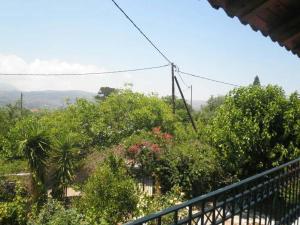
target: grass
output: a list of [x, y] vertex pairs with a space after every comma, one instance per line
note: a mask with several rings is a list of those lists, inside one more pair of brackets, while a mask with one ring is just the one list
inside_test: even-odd
[[23, 172], [28, 172], [28, 169], [27, 164], [25, 160], [6, 160], [0, 159], [0, 175], [13, 174]]

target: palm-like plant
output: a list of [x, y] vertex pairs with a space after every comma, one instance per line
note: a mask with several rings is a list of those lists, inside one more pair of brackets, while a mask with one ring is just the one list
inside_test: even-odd
[[67, 187], [70, 185], [74, 178], [75, 162], [76, 159], [75, 154], [79, 149], [76, 147], [75, 136], [71, 134], [66, 134], [61, 136], [55, 141], [54, 148], [54, 152], [52, 157], [54, 168], [54, 186], [52, 194], [56, 198], [60, 199], [67, 195]]
[[20, 143], [20, 147], [23, 152], [25, 157], [27, 161], [32, 174], [33, 196], [33, 201], [42, 200], [46, 193], [45, 184], [45, 178], [47, 169], [47, 161], [49, 154], [51, 143], [50, 139], [46, 132], [45, 128], [40, 125], [38, 121], [34, 121], [30, 120], [28, 124], [25, 124], [24, 128], [23, 139]]

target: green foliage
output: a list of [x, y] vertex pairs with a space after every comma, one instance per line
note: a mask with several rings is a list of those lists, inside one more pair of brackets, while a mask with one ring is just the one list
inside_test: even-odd
[[260, 80], [258, 76], [255, 76], [253, 83], [253, 85], [260, 86], [261, 84], [260, 85]]
[[38, 215], [34, 215], [29, 221], [28, 225], [86, 225], [90, 224], [85, 221], [85, 219], [84, 215], [80, 214], [75, 208], [67, 209], [59, 202], [51, 199], [43, 206]]
[[[147, 195], [144, 193], [140, 193], [139, 196], [139, 201], [137, 207], [137, 209], [134, 215], [134, 217], [140, 217], [145, 216], [175, 205], [178, 204], [182, 203], [184, 200], [184, 194], [178, 186], [174, 186], [171, 190], [163, 195], [155, 195], [151, 196]], [[162, 222], [164, 223], [162, 224], [170, 224], [173, 222], [172, 218], [164, 217]], [[181, 214], [186, 212], [180, 212], [180, 216], [184, 216]]]
[[6, 174], [13, 174], [23, 172], [28, 172], [28, 166], [26, 161], [24, 160], [10, 160], [0, 159], [0, 176]]
[[224, 96], [216, 96], [218, 97], [211, 96], [208, 100], [206, 105], [202, 107], [200, 112], [199, 112], [197, 116], [198, 124], [199, 126], [199, 123], [203, 123], [207, 124], [214, 117], [217, 110], [224, 102], [225, 98]]
[[128, 90], [112, 94], [104, 101], [99, 106], [99, 112], [101, 116], [94, 125], [93, 129], [97, 137], [96, 142], [101, 145], [108, 146], [119, 143], [124, 138], [129, 136], [135, 132], [141, 130], [150, 130], [154, 127], [160, 126], [164, 130], [170, 132], [174, 129], [174, 117], [169, 106], [160, 99], [154, 96], [146, 96], [142, 94], [136, 93], [135, 93]]
[[107, 98], [107, 97], [113, 93], [116, 93], [120, 91], [119, 89], [108, 87], [101, 87], [98, 92], [97, 96], [95, 96], [96, 101], [97, 100], [101, 100], [102, 101]]
[[20, 121], [22, 117], [26, 117], [30, 114], [28, 110], [24, 109], [22, 114], [21, 115], [20, 104], [21, 103], [17, 102], [14, 104], [10, 104], [4, 107], [0, 108], [0, 157], [7, 158], [12, 158], [19, 157], [19, 155], [13, 151], [11, 151], [11, 148], [10, 141], [14, 141], [12, 136], [11, 140], [9, 138], [9, 133], [10, 129], [12, 129], [18, 121]]
[[208, 145], [202, 144], [198, 141], [191, 141], [175, 145], [172, 149], [161, 156], [159, 164], [156, 169], [159, 179], [161, 187], [163, 192], [170, 190], [173, 186], [177, 186], [181, 187], [183, 192], [185, 192], [188, 197], [194, 197], [205, 193], [214, 189], [227, 182], [226, 174], [221, 169], [215, 150]]
[[77, 137], [71, 134], [66, 134], [57, 139], [54, 143], [54, 150], [52, 154], [51, 159], [54, 169], [54, 176], [52, 192], [53, 197], [57, 197], [58, 199], [62, 199], [66, 195], [67, 187], [70, 185], [74, 178], [74, 174], [76, 158], [76, 153], [80, 150], [74, 146], [76, 142], [75, 139]]
[[65, 109], [59, 110], [46, 114], [40, 119], [40, 123], [47, 127], [49, 135], [54, 138], [58, 138], [63, 135], [67, 133], [71, 133], [76, 134], [76, 139], [74, 139], [74, 144], [81, 148], [86, 148], [92, 143], [93, 137], [91, 129], [93, 123], [99, 116], [95, 104], [86, 100], [82, 99], [78, 99], [75, 104], [70, 105]]
[[294, 96], [290, 100], [286, 98], [282, 89], [276, 86], [270, 86], [265, 87], [253, 86], [236, 89], [227, 96], [225, 102], [219, 109], [209, 129], [212, 143], [218, 148], [219, 156], [223, 161], [223, 166], [225, 170], [237, 175], [244, 177], [272, 167], [276, 166], [293, 158], [299, 154], [299, 142], [297, 136], [300, 118], [299, 103], [299, 99]]
[[[17, 105], [0, 109], [0, 156], [0, 174], [23, 172], [28, 168], [32, 172], [33, 186], [33, 202], [37, 201], [32, 210], [29, 225], [84, 224], [106, 225], [125, 222], [132, 218], [145, 215], [183, 201], [183, 193], [188, 198], [200, 195], [239, 178], [253, 174], [299, 156], [300, 142], [300, 101], [296, 92], [287, 98], [282, 90], [275, 86], [262, 87], [257, 84], [235, 90], [225, 97], [211, 97], [206, 105], [197, 116], [198, 134], [192, 130], [182, 101], [176, 98], [176, 115], [171, 114], [170, 97], [162, 99], [133, 92], [129, 90], [120, 91], [104, 88], [100, 90], [104, 97], [101, 101], [91, 102], [81, 99], [63, 109], [35, 114], [20, 116]], [[26, 224], [28, 210], [31, 206], [27, 196], [0, 182], [0, 224]], [[79, 167], [78, 158], [85, 160], [86, 154], [93, 158], [93, 162], [99, 166], [84, 186], [77, 208], [71, 205], [67, 209], [59, 202], [50, 200], [46, 203], [46, 183], [50, 183], [55, 198], [63, 199], [66, 188], [76, 182], [74, 172]], [[134, 178], [139, 178], [152, 177], [155, 182], [155, 196], [148, 196], [138, 191]], [[112, 152], [122, 157], [123, 160], [111, 155]], [[169, 217], [162, 223], [169, 223]], [[96, 154], [89, 154], [93, 149]], [[28, 166], [23, 165], [26, 159]], [[188, 213], [183, 209], [182, 214]]]
[[[185, 123], [189, 123], [190, 121], [190, 119], [188, 115], [187, 111], [185, 107], [183, 99], [175, 98], [175, 113], [178, 120]], [[172, 96], [167, 96], [162, 98], [162, 100], [168, 104], [170, 108], [173, 108], [173, 105]], [[188, 109], [191, 111], [189, 112], [193, 112], [193, 110], [190, 104], [187, 103]]]
[[27, 220], [28, 206], [29, 199], [25, 190], [25, 189], [18, 184], [16, 186], [2, 180], [1, 182], [0, 180], [0, 224], [21, 225], [26, 225]]
[[154, 127], [151, 132], [147, 131], [140, 132], [125, 139], [123, 143], [125, 147], [125, 157], [129, 160], [130, 170], [131, 174], [138, 179], [142, 179], [146, 177], [150, 177], [155, 176], [155, 172], [157, 167], [159, 166], [161, 155], [171, 147], [173, 143], [173, 137], [171, 134], [161, 131], [160, 127]]
[[108, 224], [115, 224], [118, 222], [123, 222], [127, 220], [131, 213], [135, 212], [138, 200], [137, 193], [134, 181], [127, 175], [125, 167], [123, 163], [117, 159], [110, 157], [109, 161], [99, 167], [93, 175], [89, 179], [83, 190], [85, 194], [84, 194], [80, 203], [80, 207], [90, 220], [99, 223], [104, 219], [110, 223]]
[[51, 141], [49, 137], [46, 132], [46, 128], [41, 125], [36, 118], [30, 118], [27, 120], [23, 120], [22, 127], [16, 127], [20, 136], [21, 140], [20, 139], [19, 145], [20, 151], [24, 153], [25, 158], [28, 162], [28, 166], [32, 174], [33, 184], [33, 200], [35, 201], [43, 199], [46, 191], [45, 188], [45, 178], [46, 172], [47, 160], [49, 156], [49, 151], [51, 148]]
[[[183, 142], [193, 139], [197, 139], [198, 135], [197, 134], [194, 130], [191, 124], [183, 125], [185, 124], [180, 123], [176, 123], [175, 126], [174, 133], [173, 131], [174, 136], [173, 138], [175, 141], [180, 143]], [[198, 125], [197, 127], [199, 128]]]
[[138, 135], [133, 135], [124, 141], [126, 151], [126, 155], [129, 160], [131, 167], [131, 172], [136, 178], [153, 177], [159, 184], [163, 193], [170, 191], [175, 186], [182, 187], [182, 190], [190, 197], [199, 195], [211, 190], [226, 182], [225, 174], [221, 169], [215, 150], [207, 145], [203, 144], [196, 139], [192, 139], [182, 142], [175, 142], [173, 136], [167, 133], [163, 133], [159, 128], [154, 128], [152, 132], [143, 132]]

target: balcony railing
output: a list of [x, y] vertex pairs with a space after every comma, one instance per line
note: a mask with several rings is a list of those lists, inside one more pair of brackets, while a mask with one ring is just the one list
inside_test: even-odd
[[169, 224], [180, 225], [213, 225], [217, 224], [228, 225], [246, 224], [261, 225], [281, 225], [298, 224], [300, 220], [300, 157], [298, 159], [246, 179], [239, 182], [190, 200], [179, 205], [174, 206], [161, 211], [128, 223], [126, 225], [154, 225]]

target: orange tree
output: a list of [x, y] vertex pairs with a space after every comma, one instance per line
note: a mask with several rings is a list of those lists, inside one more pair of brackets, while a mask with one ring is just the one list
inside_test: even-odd
[[257, 85], [251, 85], [251, 86], [239, 88], [232, 91], [227, 95], [224, 102], [217, 111], [209, 127], [210, 141], [218, 150], [219, 157], [225, 170], [241, 177], [249, 176], [263, 170], [276, 166], [293, 158], [299, 156], [300, 102], [295, 92], [288, 99], [281, 87], [269, 85], [265, 87]]

